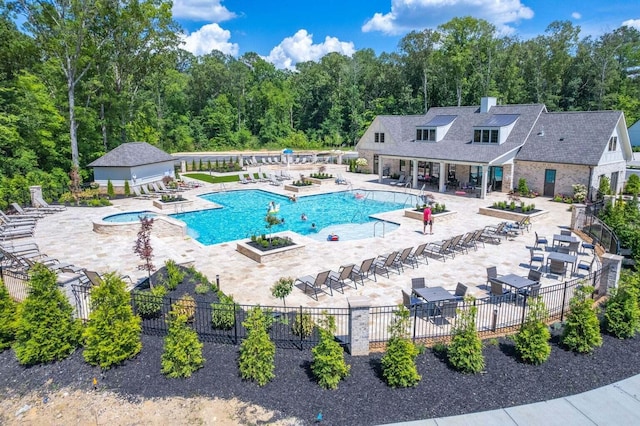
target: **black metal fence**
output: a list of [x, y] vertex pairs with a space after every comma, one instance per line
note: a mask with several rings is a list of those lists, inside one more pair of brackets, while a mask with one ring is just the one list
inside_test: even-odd
[[604, 207], [604, 201], [601, 201], [587, 206], [584, 211], [584, 215], [577, 218], [576, 228], [582, 231], [593, 238], [595, 242], [599, 244], [604, 248], [606, 252], [613, 254], [620, 254], [620, 242], [614, 231], [597, 217], [600, 212]]
[[[477, 310], [476, 327], [481, 336], [517, 330], [524, 322], [529, 309], [529, 296], [511, 293], [503, 296], [492, 296], [476, 299], [471, 302], [459, 301], [456, 310], [452, 310], [446, 315], [432, 303], [428, 304], [418, 305], [411, 309], [411, 336], [414, 341], [422, 341], [445, 340], [451, 335], [457, 312], [467, 309], [471, 306], [475, 306]], [[599, 289], [602, 280], [608, 272], [606, 267], [583, 277], [540, 288], [538, 295], [544, 302], [548, 312], [547, 321], [562, 321], [569, 308], [569, 302], [578, 286], [589, 285]], [[384, 306], [370, 308], [370, 343], [383, 343], [389, 340], [388, 326], [398, 306]]]

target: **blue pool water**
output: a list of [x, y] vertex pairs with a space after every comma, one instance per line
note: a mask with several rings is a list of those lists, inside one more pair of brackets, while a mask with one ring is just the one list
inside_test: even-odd
[[[259, 190], [243, 190], [206, 194], [201, 197], [222, 206], [222, 208], [169, 215], [183, 221], [187, 224], [189, 234], [203, 244], [208, 245], [247, 238], [253, 235], [269, 234], [265, 219], [270, 201], [280, 206], [276, 217], [286, 220], [283, 224], [272, 226], [271, 232], [291, 231], [320, 240], [325, 240], [329, 232], [337, 232], [341, 240], [372, 237], [376, 220], [369, 215], [395, 210], [402, 209], [407, 198], [407, 194], [396, 193], [385, 191], [358, 191], [362, 198], [357, 198], [353, 192], [342, 192], [298, 197], [298, 202], [291, 201], [286, 197]], [[384, 228], [387, 233], [399, 226], [386, 221]], [[300, 220], [303, 213], [308, 217], [306, 221]], [[378, 236], [382, 233], [382, 227], [377, 227]], [[316, 224], [316, 230], [311, 229], [312, 223]]]
[[154, 213], [149, 211], [140, 211], [134, 212], [121, 213], [105, 217], [101, 220], [108, 222], [125, 223], [132, 222], [136, 222], [140, 220], [140, 216], [147, 217], [153, 217], [158, 216]]

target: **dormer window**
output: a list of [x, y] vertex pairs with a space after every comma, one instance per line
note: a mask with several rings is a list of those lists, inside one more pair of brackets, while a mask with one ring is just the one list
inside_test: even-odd
[[416, 132], [416, 140], [419, 141], [428, 141], [435, 142], [436, 140], [436, 129], [434, 128], [418, 128]]
[[453, 122], [457, 116], [453, 115], [437, 115], [430, 119], [427, 123], [417, 126], [416, 131], [416, 141], [438, 142], [443, 139], [446, 134], [449, 130]]
[[474, 126], [473, 139], [473, 143], [492, 144], [501, 144], [506, 140], [514, 126], [519, 116], [518, 114], [494, 114], [478, 126]]

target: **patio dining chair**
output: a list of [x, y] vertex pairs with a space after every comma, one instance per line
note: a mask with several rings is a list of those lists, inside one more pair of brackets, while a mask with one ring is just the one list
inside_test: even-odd
[[549, 272], [552, 274], [558, 275], [563, 281], [567, 271], [567, 269], [566, 262], [553, 259], [548, 259], [549, 261]]
[[419, 277], [415, 278], [412, 278], [411, 281], [411, 288], [413, 289], [420, 288], [424, 288], [426, 287], [425, 278], [423, 277]]
[[542, 236], [539, 236], [534, 230], [535, 236], [535, 242], [534, 247], [536, 247], [537, 249], [538, 245], [541, 245], [548, 246], [548, 240], [546, 237]]
[[530, 269], [527, 277], [529, 280], [539, 282], [542, 276], [542, 272], [538, 270]]
[[587, 273], [591, 273], [593, 270], [596, 263], [597, 256], [593, 256], [593, 257], [590, 262], [588, 262], [584, 260], [580, 260], [578, 264], [577, 265], [577, 270], [580, 271], [584, 271]]
[[486, 268], [487, 276], [487, 285], [489, 285], [493, 282], [498, 278], [497, 267], [495, 266], [491, 266]]
[[494, 302], [495, 302], [499, 305], [501, 305], [505, 297], [505, 296], [509, 295], [510, 291], [503, 286], [503, 284], [497, 281], [491, 281], [490, 296], [494, 298]]
[[454, 319], [457, 315], [459, 300], [449, 300], [443, 302], [441, 306], [438, 309], [436, 314], [433, 318], [433, 321], [436, 326], [444, 326], [450, 324], [450, 320]]
[[535, 250], [533, 249], [535, 248], [529, 248], [530, 254], [530, 261], [529, 265], [531, 266], [533, 262], [539, 262], [541, 268], [544, 264], [545, 258], [544, 254], [539, 251]]
[[466, 295], [468, 291], [468, 286], [467, 286], [459, 281], [454, 292], [453, 293], [457, 300], [463, 300]]
[[410, 310], [414, 309], [417, 305], [420, 305], [424, 303], [424, 301], [403, 289], [402, 292], [403, 301], [403, 305], [408, 309]]

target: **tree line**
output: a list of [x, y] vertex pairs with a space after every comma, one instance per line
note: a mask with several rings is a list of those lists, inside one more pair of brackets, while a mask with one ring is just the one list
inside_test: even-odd
[[24, 184], [44, 184], [48, 198], [54, 198], [68, 187], [69, 171], [75, 166], [84, 180], [91, 176], [85, 165], [124, 142], [146, 141], [168, 152], [230, 149], [352, 147], [377, 114], [422, 114], [432, 106], [477, 105], [482, 96], [495, 96], [502, 104], [545, 103], [550, 111], [617, 109], [625, 111], [628, 126], [640, 118], [640, 31], [624, 26], [597, 37], [580, 37], [580, 28], [566, 21], [552, 22], [543, 34], [528, 40], [500, 35], [495, 26], [483, 20], [468, 17], [456, 18], [436, 28], [410, 32], [400, 40], [397, 51], [377, 54], [371, 49], [360, 49], [350, 57], [333, 52], [316, 61], [298, 63], [294, 71], [277, 69], [253, 51], [236, 58], [217, 51], [198, 57], [180, 48], [179, 26], [171, 16], [171, 2], [164, 0], [142, 0], [119, 2], [88, 0], [12, 0], [0, 0], [0, 201], [24, 192]]

